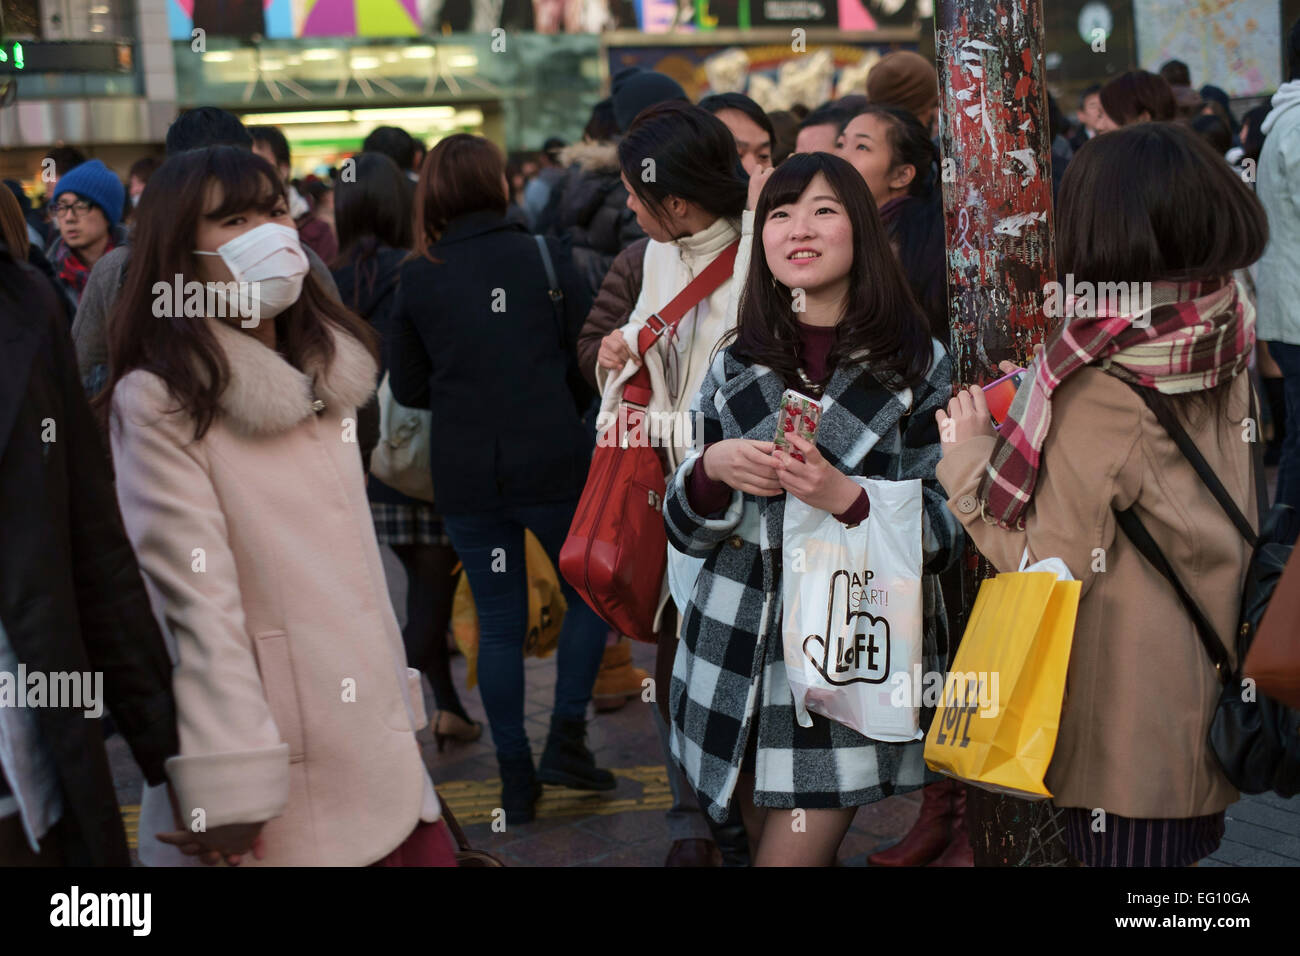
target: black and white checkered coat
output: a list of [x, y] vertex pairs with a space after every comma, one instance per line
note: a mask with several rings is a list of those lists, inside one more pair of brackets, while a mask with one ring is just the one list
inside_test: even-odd
[[[670, 686], [671, 750], [713, 818], [723, 820], [730, 805], [748, 739], [757, 717], [755, 804], [766, 807], [818, 809], [860, 806], [938, 779], [923, 767], [923, 740], [904, 744], [876, 742], [815, 713], [809, 729], [797, 725], [782, 652], [781, 549], [785, 496], [759, 497], [735, 492], [722, 518], [707, 518], [692, 511], [684, 488], [699, 455], [689, 457], [674, 474], [663, 505], [669, 540], [680, 551], [706, 560], [686, 608]], [[914, 389], [889, 390], [861, 364], [842, 363], [827, 384], [816, 442], [823, 457], [850, 476], [923, 480], [924, 669], [942, 670], [940, 649], [947, 648], [946, 619], [936, 575], [959, 555], [965, 534], [946, 506], [946, 497], [934, 476], [941, 449], [934, 413], [951, 398], [951, 363], [942, 345], [934, 341], [935, 358], [926, 381]], [[739, 361], [728, 348], [717, 355], [696, 399], [695, 421], [705, 434], [697, 446], [730, 438], [772, 440], [785, 383], [772, 369]]]

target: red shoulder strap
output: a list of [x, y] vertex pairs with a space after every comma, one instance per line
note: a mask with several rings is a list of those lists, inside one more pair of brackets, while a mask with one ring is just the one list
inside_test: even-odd
[[[638, 335], [638, 354], [643, 357], [664, 334], [671, 335], [685, 314], [710, 295], [731, 275], [740, 242], [739, 238], [723, 250], [684, 288], [670, 302], [648, 318]], [[644, 365], [624, 384], [623, 400], [631, 403], [644, 406], [650, 402], [651, 392], [649, 373]]]

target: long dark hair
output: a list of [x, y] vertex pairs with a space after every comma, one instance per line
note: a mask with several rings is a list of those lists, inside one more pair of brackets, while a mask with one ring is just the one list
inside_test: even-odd
[[[199, 272], [193, 250], [200, 221], [254, 210], [269, 212], [288, 198], [277, 171], [261, 157], [234, 146], [216, 146], [173, 154], [151, 177], [150, 186], [141, 197], [123, 288], [107, 324], [109, 371], [107, 385], [93, 401], [102, 421], [107, 425], [113, 389], [123, 377], [139, 368], [161, 377], [180, 410], [194, 419], [196, 441], [206, 433], [216, 415], [219, 398], [229, 381], [229, 365], [206, 316], [154, 316], [155, 283], [196, 280]], [[289, 362], [301, 369], [310, 355], [328, 364], [334, 351], [331, 329], [354, 337], [377, 357], [377, 338], [369, 326], [324, 291], [313, 273], [307, 273], [298, 300], [274, 319], [281, 352]], [[210, 186], [219, 187], [222, 201], [214, 211], [204, 214]]]
[[351, 308], [357, 309], [363, 298], [371, 293], [378, 274], [377, 252], [382, 246], [405, 251], [412, 247], [412, 185], [390, 156], [376, 152], [362, 152], [353, 158], [351, 167], [335, 188], [335, 219], [340, 249], [332, 267], [354, 266], [356, 277]]
[[773, 209], [797, 201], [817, 173], [822, 173], [847, 213], [853, 232], [854, 255], [845, 310], [838, 325], [828, 364], [836, 366], [845, 361], [865, 361], [886, 387], [918, 385], [931, 366], [933, 351], [927, 321], [912, 294], [877, 213], [874, 200], [862, 177], [849, 163], [830, 153], [794, 154], [773, 173], [759, 196], [749, 271], [740, 300], [737, 328], [723, 342], [734, 341], [733, 354], [771, 368], [789, 381], [798, 378], [797, 313], [791, 308], [791, 291], [775, 279], [768, 264], [763, 241], [763, 227]]
[[[741, 176], [734, 137], [722, 121], [698, 106], [679, 101], [666, 101], [641, 112], [617, 147], [621, 170], [638, 197], [661, 222], [665, 219], [664, 206], [669, 197], [676, 197], [695, 204], [714, 217], [739, 218], [744, 210], [749, 185]], [[653, 159], [653, 167], [644, 163]], [[645, 175], [652, 168], [653, 176]]]

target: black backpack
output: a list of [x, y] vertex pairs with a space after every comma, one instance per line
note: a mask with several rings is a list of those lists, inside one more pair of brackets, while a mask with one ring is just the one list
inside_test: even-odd
[[[1178, 579], [1170, 563], [1132, 509], [1115, 512], [1119, 526], [1148, 561], [1170, 582], [1192, 619], [1203, 644], [1218, 673], [1223, 688], [1208, 734], [1211, 749], [1230, 782], [1241, 792], [1252, 794], [1271, 790], [1286, 799], [1300, 792], [1300, 712], [1260, 694], [1247, 701], [1243, 692], [1242, 666], [1261, 620], [1284, 569], [1297, 536], [1298, 515], [1289, 505], [1278, 504], [1265, 514], [1267, 497], [1260, 441], [1252, 442], [1260, 532], [1255, 532], [1176, 418], [1154, 399], [1151, 390], [1127, 382], [1141, 396], [1253, 550], [1247, 569], [1236, 637], [1236, 668], [1231, 668], [1227, 650], [1203, 612]], [[1253, 384], [1250, 397], [1252, 421], [1258, 422]]]

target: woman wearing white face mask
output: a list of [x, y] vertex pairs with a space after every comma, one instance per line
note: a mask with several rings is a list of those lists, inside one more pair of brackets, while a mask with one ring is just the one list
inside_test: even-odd
[[375, 539], [356, 444], [355, 413], [373, 391], [377, 365], [370, 327], [323, 293], [299, 244], [280, 180], [266, 161], [233, 147], [214, 147], [173, 156], [156, 174], [141, 204], [130, 270], [109, 329], [110, 382], [98, 403], [109, 424], [122, 515], [172, 652], [181, 753], [167, 762], [170, 787], [146, 790], [141, 811], [140, 858], [153, 866], [201, 860], [283, 865], [455, 865], [439, 807], [414, 735], [425, 724], [418, 674], [408, 670]]

